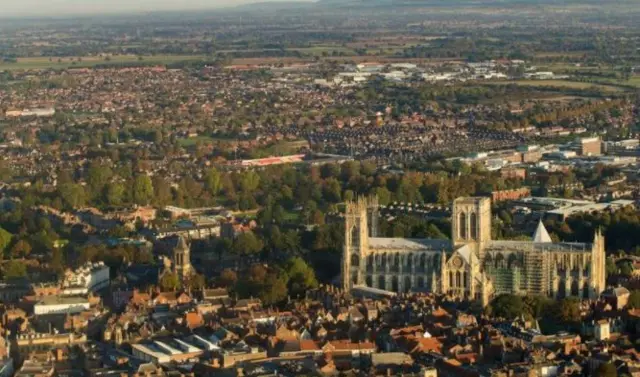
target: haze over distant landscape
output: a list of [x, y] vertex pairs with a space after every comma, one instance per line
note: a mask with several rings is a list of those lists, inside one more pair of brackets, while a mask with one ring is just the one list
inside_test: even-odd
[[[21, 1], [6, 0], [0, 0], [0, 5], [3, 10], [0, 17], [43, 16], [53, 16], [57, 17], [68, 15], [93, 14], [129, 12], [169, 11], [211, 9], [239, 6], [257, 2], [253, 0], [186, 0], [182, 1], [166, 0], [135, 0], [131, 1], [123, 0], [28, 0]], [[261, 0], [260, 3], [276, 3], [281, 1], [275, 0]], [[297, 2], [310, 2], [310, 0], [291, 0]]]

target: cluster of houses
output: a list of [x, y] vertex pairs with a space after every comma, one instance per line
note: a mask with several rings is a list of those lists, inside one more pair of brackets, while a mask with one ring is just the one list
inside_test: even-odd
[[37, 313], [25, 306], [32, 300], [29, 295], [7, 302], [2, 310], [2, 329], [18, 348], [8, 353], [9, 344], [0, 342], [3, 365], [16, 366], [18, 376], [27, 376], [35, 367], [47, 372], [43, 376], [68, 374], [80, 349], [85, 357], [82, 367], [84, 375], [96, 376], [108, 370], [119, 376], [249, 376], [281, 374], [294, 376], [315, 375], [333, 376], [348, 373], [381, 376], [397, 375], [416, 376], [511, 376], [520, 374], [547, 376], [593, 375], [602, 363], [613, 363], [619, 372], [633, 376], [640, 371], [640, 357], [632, 343], [640, 322], [640, 311], [628, 308], [630, 292], [624, 288], [609, 288], [597, 302], [583, 302], [580, 308], [582, 321], [579, 331], [543, 334], [537, 321], [522, 317], [503, 319], [471, 314], [461, 304], [428, 294], [347, 293], [329, 285], [308, 291], [305, 298], [291, 299], [281, 307], [267, 307], [259, 299], [237, 299], [222, 287], [190, 291], [131, 290], [123, 301], [121, 292], [105, 293], [103, 301], [92, 299], [88, 308], [57, 313]]

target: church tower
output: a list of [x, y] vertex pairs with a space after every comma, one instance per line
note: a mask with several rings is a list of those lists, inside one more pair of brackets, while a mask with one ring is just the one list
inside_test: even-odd
[[484, 197], [465, 197], [456, 199], [453, 204], [452, 219], [452, 238], [454, 246], [470, 245], [473, 249], [480, 260], [484, 260], [481, 254], [485, 244], [491, 240], [491, 199]]
[[187, 242], [183, 236], [179, 236], [178, 241], [176, 246], [173, 250], [173, 259], [172, 263], [174, 272], [178, 277], [182, 281], [186, 280], [193, 272], [193, 268], [190, 262], [190, 246]]
[[590, 299], [597, 299], [606, 287], [606, 263], [605, 240], [600, 228], [598, 228], [595, 233], [591, 254], [591, 265], [590, 278], [591, 282]]
[[347, 291], [354, 285], [359, 285], [364, 284], [363, 271], [365, 254], [368, 249], [368, 238], [377, 234], [378, 214], [378, 201], [376, 197], [359, 198], [355, 201], [346, 203], [345, 214], [345, 239], [342, 264], [341, 268], [342, 288]]

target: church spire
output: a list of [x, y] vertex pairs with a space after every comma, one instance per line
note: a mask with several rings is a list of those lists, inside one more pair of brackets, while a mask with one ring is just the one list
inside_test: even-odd
[[536, 230], [533, 236], [533, 242], [536, 243], [552, 243], [552, 240], [542, 221], [542, 219], [540, 219]]

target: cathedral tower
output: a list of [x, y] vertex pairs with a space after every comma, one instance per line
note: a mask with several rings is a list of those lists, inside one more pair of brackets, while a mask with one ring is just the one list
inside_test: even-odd
[[483, 246], [491, 240], [491, 202], [489, 198], [483, 197], [466, 197], [457, 199], [453, 202], [452, 221], [452, 238], [454, 246], [467, 245], [473, 246], [474, 251], [478, 257], [482, 260], [483, 256], [482, 254]]
[[362, 264], [368, 244], [368, 237], [377, 235], [378, 215], [378, 201], [376, 197], [368, 197], [364, 198], [359, 198], [355, 201], [346, 203], [345, 214], [345, 243], [341, 270], [342, 282], [342, 289], [349, 290], [353, 285], [364, 284]]
[[595, 233], [591, 254], [591, 267], [590, 276], [591, 284], [590, 299], [597, 299], [606, 287], [606, 263], [605, 240], [600, 228], [598, 228]]

